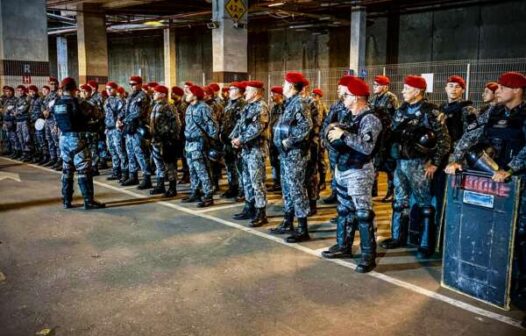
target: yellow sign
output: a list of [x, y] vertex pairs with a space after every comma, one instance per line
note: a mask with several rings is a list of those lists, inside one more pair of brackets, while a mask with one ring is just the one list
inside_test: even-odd
[[234, 21], [238, 21], [242, 18], [246, 11], [247, 9], [244, 0], [230, 0], [226, 3], [225, 8], [227, 12]]

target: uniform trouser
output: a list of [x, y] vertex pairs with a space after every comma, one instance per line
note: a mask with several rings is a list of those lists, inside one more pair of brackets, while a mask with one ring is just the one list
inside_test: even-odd
[[162, 151], [161, 144], [159, 143], [152, 143], [151, 146], [151, 154], [156, 170], [156, 177], [159, 178], [163, 178], [165, 177], [166, 167], [165, 163], [162, 157]]
[[234, 149], [233, 149], [231, 145], [225, 144], [224, 147], [224, 161], [225, 163], [227, 180], [230, 188], [238, 190], [238, 194], [243, 194], [243, 184], [239, 182], [241, 179], [238, 173], [237, 165], [238, 157], [238, 152]]
[[108, 129], [106, 136], [107, 146], [111, 155], [112, 165], [113, 170], [119, 169], [122, 171], [128, 171], [128, 158], [126, 153], [126, 149], [124, 143], [124, 138], [122, 133], [123, 132], [116, 128], [114, 129]]
[[[76, 135], [61, 135], [59, 140], [60, 146], [60, 155], [63, 162], [62, 186], [63, 184], [62, 193], [64, 201], [71, 201], [73, 193], [73, 184], [74, 172], [76, 171], [78, 175], [77, 177], [80, 185], [81, 185], [81, 179], [85, 179], [89, 177], [91, 173], [91, 154], [84, 136]], [[87, 195], [85, 190], [81, 189], [84, 199], [92, 198], [92, 195]]]
[[245, 197], [246, 201], [250, 202], [254, 201], [256, 208], [264, 208], [267, 202], [265, 184], [264, 185], [265, 177], [265, 159], [264, 150], [260, 147], [255, 147], [251, 148], [243, 148], [241, 155], [243, 167], [243, 182]]
[[11, 150], [10, 144], [8, 139], [7, 130], [5, 130], [3, 126], [0, 129], [0, 152], [2, 153], [6, 152], [10, 152]]
[[151, 175], [150, 165], [148, 160], [143, 149], [142, 142], [142, 138], [140, 134], [136, 133], [132, 134], [126, 134], [125, 137], [126, 150], [128, 158], [129, 166], [129, 173], [136, 173], [140, 165], [143, 175]]
[[58, 132], [56, 128], [56, 120], [47, 118], [45, 121], [45, 126], [44, 128], [46, 141], [49, 149], [49, 153], [51, 160], [55, 160], [60, 157], [59, 136]]
[[305, 175], [307, 163], [309, 156], [307, 152], [306, 154], [299, 149], [292, 149], [285, 153], [280, 153], [281, 182], [285, 213], [294, 213], [297, 218], [306, 218], [310, 210], [308, 196], [305, 184]]
[[310, 158], [307, 163], [306, 178], [306, 182], [308, 197], [310, 201], [314, 201], [319, 199], [319, 179], [318, 170], [319, 148], [319, 142], [313, 140], [310, 145]]
[[187, 151], [187, 162], [189, 167], [191, 190], [192, 194], [196, 194], [200, 185], [204, 194], [205, 198], [212, 198], [213, 192], [213, 185], [211, 179], [210, 169], [208, 159], [202, 156], [192, 158], [192, 153]]
[[281, 177], [280, 179], [281, 172], [280, 168], [279, 153], [277, 148], [271, 143], [270, 146], [270, 151], [269, 151], [272, 176], [273, 181], [280, 183]]
[[89, 132], [87, 136], [88, 146], [91, 154], [93, 170], [97, 171], [97, 167], [99, 160], [99, 153], [98, 149], [99, 135], [97, 132]]
[[[354, 239], [354, 233], [357, 229], [356, 212], [361, 211], [373, 211], [372, 200], [372, 189], [375, 177], [375, 171], [372, 163], [367, 163], [360, 169], [351, 169], [341, 172], [336, 167], [334, 178], [336, 182], [338, 205], [337, 209], [339, 217], [345, 217], [345, 221], [339, 218], [337, 222], [337, 243], [342, 248], [350, 248]], [[369, 237], [369, 239], [375, 251], [376, 247], [374, 237]], [[373, 231], [373, 223], [369, 222], [370, 227], [368, 232]]]
[[11, 150], [17, 151], [21, 151], [22, 149], [21, 145], [17, 136], [16, 123], [15, 121], [11, 121], [7, 122], [3, 122], [6, 128], [9, 145], [11, 148]]
[[336, 164], [338, 155], [338, 153], [334, 151], [330, 150], [328, 151], [329, 155], [329, 163], [332, 177], [333, 177], [331, 181], [331, 188], [333, 193], [336, 192], [336, 182], [334, 177]]
[[184, 150], [184, 145], [186, 141], [184, 136], [184, 132], [182, 132], [180, 139], [180, 140], [183, 145], [183, 146], [177, 146], [176, 155], [176, 159], [180, 159], [181, 161], [182, 169], [184, 174], [188, 174], [189, 170]]
[[22, 151], [26, 153], [30, 153], [32, 149], [31, 136], [29, 128], [29, 122], [27, 121], [17, 121], [16, 126], [16, 132], [18, 140], [19, 143]]
[[32, 124], [33, 128], [32, 137], [36, 153], [43, 156], [48, 156], [49, 152], [47, 144], [45, 138], [45, 129], [39, 130], [34, 129], [34, 123]]
[[320, 177], [321, 180], [321, 176], [325, 176], [327, 172], [327, 165], [325, 159], [325, 155], [326, 151], [325, 147], [320, 144], [318, 156], [318, 169]]
[[107, 139], [105, 134], [103, 133], [102, 133], [98, 135], [98, 152], [99, 160], [104, 162], [108, 160], [110, 156], [107, 144]]

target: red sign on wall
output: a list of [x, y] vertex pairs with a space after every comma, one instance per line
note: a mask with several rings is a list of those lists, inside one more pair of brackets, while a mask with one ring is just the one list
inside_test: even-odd
[[31, 78], [31, 74], [24, 74], [22, 77], [22, 83], [25, 84], [31, 84], [32, 82]]

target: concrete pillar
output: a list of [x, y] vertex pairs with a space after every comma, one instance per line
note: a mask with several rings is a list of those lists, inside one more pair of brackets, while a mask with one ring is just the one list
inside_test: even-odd
[[351, 31], [350, 35], [351, 39], [350, 44], [350, 55], [349, 68], [354, 70], [355, 75], [360, 76], [361, 69], [364, 69], [365, 65], [366, 37], [366, 11], [365, 7], [361, 6], [356, 6], [351, 8]]
[[248, 35], [247, 26], [247, 22], [248, 0], [213, 0], [212, 4], [213, 14], [213, 21], [216, 25], [212, 32], [213, 68], [213, 81], [220, 83], [228, 83], [234, 81], [244, 80], [248, 79], [247, 54], [247, 39]]
[[99, 89], [102, 89], [108, 80], [108, 63], [107, 40], [105, 21], [105, 16], [98, 6], [93, 4], [82, 4], [78, 6], [77, 23], [77, 40], [78, 52], [79, 74], [79, 83], [85, 83], [89, 80], [95, 80], [99, 85]]
[[59, 36], [56, 38], [57, 56], [57, 78], [62, 79], [69, 76], [68, 73], [68, 46], [66, 37]]
[[174, 29], [166, 28], [163, 33], [164, 35], [164, 79], [165, 85], [169, 88], [177, 85], [177, 79], [176, 74], [177, 70], [176, 55], [176, 38]]
[[0, 87], [6, 85], [15, 86], [20, 84], [41, 86], [47, 83], [50, 70], [49, 63], [46, 8], [46, 0], [33, 0], [17, 1], [0, 1]]

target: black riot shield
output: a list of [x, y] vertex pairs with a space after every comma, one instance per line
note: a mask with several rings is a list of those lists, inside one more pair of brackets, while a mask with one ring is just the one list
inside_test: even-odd
[[446, 193], [447, 205], [445, 213], [443, 271], [442, 276], [442, 286], [509, 311], [512, 263], [514, 244], [514, 236], [517, 217], [520, 193], [520, 177], [513, 177], [509, 182], [499, 183], [492, 181], [489, 174], [471, 171], [467, 171], [448, 177]]

